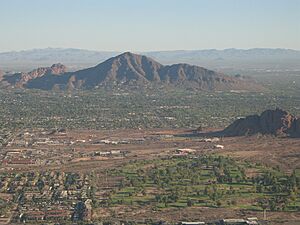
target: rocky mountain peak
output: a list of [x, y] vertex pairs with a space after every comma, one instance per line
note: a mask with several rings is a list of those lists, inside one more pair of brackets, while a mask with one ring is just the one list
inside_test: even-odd
[[60, 63], [56, 63], [58, 64], [53, 64], [50, 68], [51, 71], [49, 71], [53, 74], [58, 75], [63, 74], [67, 72], [67, 67], [64, 65]]
[[283, 136], [300, 137], [300, 119], [284, 110], [277, 108], [274, 110], [267, 110], [261, 113], [261, 115], [253, 115], [242, 118], [235, 121], [233, 123], [223, 130], [224, 135], [229, 136], [236, 136], [251, 135], [259, 133], [264, 134], [268, 134], [278, 136]]
[[19, 87], [42, 89], [50, 90], [56, 87], [63, 89], [92, 89], [101, 86], [114, 86], [127, 85], [137, 87], [147, 87], [153, 85], [159, 86], [170, 85], [176, 87], [190, 88], [200, 90], [210, 91], [221, 90], [219, 91], [240, 90], [256, 91], [264, 89], [261, 85], [245, 81], [232, 77], [198, 66], [186, 64], [163, 65], [151, 58], [143, 55], [139, 55], [130, 52], [126, 52], [117, 56], [111, 58], [95, 66], [74, 72], [66, 72], [66, 67], [60, 63], [54, 64], [50, 67], [45, 67], [34, 70], [28, 73], [18, 73], [4, 79], [4, 81], [12, 85]]

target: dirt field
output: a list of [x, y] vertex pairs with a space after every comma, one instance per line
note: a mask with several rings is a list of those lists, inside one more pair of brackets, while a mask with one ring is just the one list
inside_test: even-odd
[[[180, 135], [191, 132], [192, 131], [177, 129], [179, 130], [158, 130], [153, 129], [149, 130], [132, 130], [100, 131], [74, 131], [68, 134], [75, 137], [79, 136], [82, 138], [90, 136], [92, 132], [94, 136], [102, 139], [109, 138], [114, 140], [136, 138], [143, 138], [146, 140], [140, 143], [112, 146], [114, 145], [109, 145], [101, 146], [101, 150], [105, 151], [112, 150], [126, 150], [130, 151], [129, 158], [118, 160], [114, 159], [99, 163], [98, 160], [93, 160], [93, 159], [81, 161], [81, 165], [84, 169], [88, 169], [91, 166], [95, 169], [99, 167], [104, 168], [108, 166], [127, 161], [133, 158], [142, 159], [146, 159], [167, 154], [171, 151], [181, 148], [191, 148], [203, 153], [204, 154], [208, 154], [215, 153], [229, 156], [242, 160], [247, 160], [251, 162], [265, 164], [271, 166], [278, 166], [289, 173], [291, 170], [300, 168], [300, 139], [284, 138], [278, 138], [270, 136], [232, 137], [225, 137], [216, 143], [224, 146], [223, 150], [213, 148], [214, 144], [202, 142], [203, 138], [197, 137], [181, 137]], [[68, 169], [77, 165], [76, 161], [63, 168]], [[85, 150], [90, 151], [96, 148], [86, 145]], [[85, 165], [85, 162], [91, 165], [86, 165]]]

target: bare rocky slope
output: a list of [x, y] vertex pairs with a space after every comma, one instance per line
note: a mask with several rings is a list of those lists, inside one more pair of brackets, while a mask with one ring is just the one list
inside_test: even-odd
[[54, 88], [65, 89], [92, 89], [100, 86], [131, 85], [136, 86], [165, 85], [180, 86], [190, 88], [213, 91], [218, 90], [234, 90], [259, 91], [264, 88], [253, 81], [248, 80], [241, 77], [232, 77], [202, 67], [186, 64], [163, 65], [148, 57], [127, 52], [111, 58], [93, 67], [73, 72], [66, 72], [66, 67], [61, 64], [55, 64], [50, 67], [36, 69], [28, 73], [19, 73], [11, 75], [5, 75], [1, 82], [17, 87], [41, 89], [46, 90], [50, 90]]
[[37, 78], [43, 77], [49, 75], [55, 75], [53, 76], [61, 75], [65, 73], [66, 73], [66, 67], [59, 63], [58, 64], [54, 64], [50, 67], [44, 67], [38, 68], [27, 73], [23, 72], [19, 73], [16, 73], [12, 75], [6, 75], [2, 76], [2, 83], [6, 83], [7, 85], [11, 85], [17, 87], [22, 87], [26, 86], [28, 82]]
[[252, 135], [260, 133], [263, 134], [268, 134], [278, 136], [300, 137], [300, 119], [293, 115], [283, 110], [276, 108], [278, 109], [272, 110], [268, 110], [264, 111], [261, 115], [253, 115], [242, 118], [237, 120], [230, 125], [221, 132], [223, 136], [237, 136]]

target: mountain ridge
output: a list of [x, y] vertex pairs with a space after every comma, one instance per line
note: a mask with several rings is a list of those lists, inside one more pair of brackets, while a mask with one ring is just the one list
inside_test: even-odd
[[66, 67], [61, 64], [55, 64], [51, 67], [40, 68], [27, 73], [19, 73], [11, 75], [5, 75], [3, 81], [17, 87], [31, 88], [49, 90], [54, 88], [65, 89], [92, 89], [99, 86], [114, 85], [128, 85], [145, 86], [155, 84], [179, 86], [186, 86], [190, 88], [213, 91], [218, 90], [240, 90], [255, 91], [263, 88], [259, 85], [236, 77], [231, 77], [221, 73], [201, 67], [184, 63], [169, 65], [164, 65], [147, 56], [126, 52], [111, 58], [95, 66], [73, 72], [66, 72]]
[[[232, 67], [237, 68], [243, 66], [243, 68], [251, 67], [252, 68], [269, 68], [270, 66], [278, 68], [278, 63], [288, 69], [290, 65], [299, 69], [300, 54], [300, 50], [287, 49], [277, 48], [278, 49], [269, 48], [236, 49], [232, 48], [223, 50], [215, 49], [189, 50], [150, 51], [146, 52], [136, 52], [139, 54], [145, 55], [161, 62], [164, 64], [174, 64], [180, 62], [191, 64], [199, 65], [211, 68], [215, 68]], [[28, 71], [38, 67], [45, 67], [48, 65], [58, 61], [66, 65], [73, 71], [94, 65], [97, 63], [102, 62], [110, 58], [122, 53], [118, 51], [98, 51], [70, 48], [47, 48], [45, 49], [40, 49], [6, 52], [0, 53], [0, 69], [5, 70]]]
[[55, 64], [54, 64], [50, 67], [41, 67], [33, 70], [27, 73], [25, 72], [16, 73], [12, 75], [11, 76], [7, 75], [2, 76], [6, 84], [13, 85], [17, 87], [21, 87], [31, 80], [41, 77], [48, 74], [56, 75], [60, 75], [66, 73], [66, 66], [63, 65], [59, 63]]

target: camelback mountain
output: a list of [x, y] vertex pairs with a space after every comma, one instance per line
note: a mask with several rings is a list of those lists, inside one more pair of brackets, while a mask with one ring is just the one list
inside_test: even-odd
[[27, 88], [33, 88], [37, 89], [50, 90], [54, 88], [65, 89], [92, 89], [101, 86], [128, 85], [133, 85], [144, 86], [161, 84], [165, 85], [180, 86], [210, 91], [219, 90], [236, 90], [259, 91], [264, 88], [260, 85], [242, 77], [233, 77], [197, 66], [186, 64], [163, 65], [148, 57], [127, 52], [111, 58], [93, 67], [73, 72], [66, 72], [66, 68], [60, 64], [56, 64], [49, 68], [41, 68], [28, 73], [21, 73], [4, 76], [1, 82], [5, 82], [13, 86]]
[[237, 136], [252, 135], [260, 133], [263, 134], [268, 134], [278, 136], [300, 137], [300, 119], [293, 115], [283, 110], [276, 108], [278, 109], [272, 110], [268, 110], [264, 111], [261, 115], [251, 115], [237, 120], [230, 125], [221, 132], [225, 136]]

